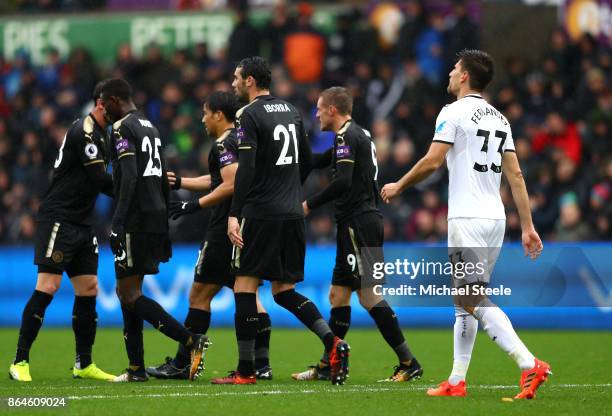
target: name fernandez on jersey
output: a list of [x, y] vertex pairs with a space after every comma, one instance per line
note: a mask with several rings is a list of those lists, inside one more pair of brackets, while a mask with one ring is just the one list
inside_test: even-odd
[[507, 151], [515, 151], [511, 129], [508, 120], [496, 109], [484, 100], [480, 95], [469, 94], [442, 109], [437, 119], [433, 141], [452, 145], [446, 156], [447, 165], [449, 172], [449, 204], [448, 218], [470, 218], [505, 219], [505, 212], [500, 193], [503, 154]]

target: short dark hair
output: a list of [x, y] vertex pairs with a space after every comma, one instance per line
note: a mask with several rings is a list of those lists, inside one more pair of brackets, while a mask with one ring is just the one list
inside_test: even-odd
[[100, 93], [109, 96], [114, 96], [124, 101], [130, 100], [132, 95], [132, 90], [128, 82], [121, 78], [113, 78], [105, 81], [101, 87]]
[[333, 105], [338, 111], [342, 115], [349, 115], [352, 113], [353, 103], [353, 99], [351, 95], [347, 89], [343, 87], [330, 87], [322, 92], [320, 95], [322, 98], [324, 103], [328, 105]]
[[101, 98], [102, 90], [103, 87], [107, 80], [102, 80], [95, 85], [93, 92], [93, 97], [94, 105], [97, 101], [97, 100]]
[[269, 89], [271, 84], [271, 70], [267, 61], [263, 58], [259, 56], [255, 56], [242, 59], [237, 66], [241, 69], [242, 78], [246, 79], [249, 75], [255, 79], [257, 88], [265, 90]]
[[240, 105], [236, 97], [233, 93], [220, 91], [215, 91], [206, 99], [205, 105], [213, 112], [221, 111], [225, 118], [229, 121], [233, 122], [236, 118], [236, 113], [240, 107]]
[[463, 69], [468, 72], [470, 79], [470, 87], [478, 91], [483, 91], [491, 81], [494, 75], [494, 63], [492, 57], [484, 51], [472, 49], [465, 49], [457, 53], [457, 56]]

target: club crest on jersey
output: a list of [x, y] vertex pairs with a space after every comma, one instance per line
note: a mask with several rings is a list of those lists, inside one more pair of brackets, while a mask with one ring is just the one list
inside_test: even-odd
[[444, 127], [447, 122], [448, 121], [442, 121], [436, 128], [435, 133], [441, 133], [444, 128]]
[[336, 157], [337, 159], [341, 159], [346, 158], [351, 156], [351, 151], [349, 146], [345, 145], [341, 146], [337, 146], [336, 151]]
[[84, 151], [87, 158], [91, 160], [96, 159], [96, 158], [98, 154], [98, 149], [96, 145], [92, 143], [88, 143], [85, 147]]

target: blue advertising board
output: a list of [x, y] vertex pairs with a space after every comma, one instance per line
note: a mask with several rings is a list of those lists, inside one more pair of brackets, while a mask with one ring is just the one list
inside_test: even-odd
[[[492, 297], [505, 310], [517, 328], [580, 329], [612, 329], [612, 243], [575, 244], [571, 245], [547, 243], [543, 254], [536, 262], [525, 258], [520, 247], [512, 244], [504, 247], [493, 272], [491, 286], [510, 288], [514, 294], [504, 299]], [[162, 264], [158, 275], [145, 277], [144, 292], [155, 299], [175, 317], [182, 321], [188, 309], [188, 294], [193, 278], [193, 266], [197, 260], [198, 247], [194, 245], [174, 246], [173, 256], [169, 263]], [[0, 267], [3, 277], [3, 284], [0, 293], [0, 326], [18, 326], [24, 305], [31, 294], [36, 280], [36, 266], [32, 265], [33, 251], [31, 247], [0, 247]], [[454, 320], [451, 296], [443, 294], [437, 297], [419, 296], [413, 298], [392, 296], [386, 298], [395, 308], [403, 327], [449, 327]], [[335, 256], [335, 246], [309, 246], [307, 250], [305, 281], [297, 286], [299, 291], [314, 301], [326, 317], [329, 312], [328, 292]], [[100, 326], [122, 326], [122, 317], [119, 303], [115, 293], [115, 282], [112, 256], [108, 248], [101, 248], [99, 268], [99, 293], [97, 307]], [[66, 276], [45, 317], [45, 325], [70, 327], [73, 298], [72, 288]], [[233, 294], [225, 287], [212, 302], [212, 325], [233, 326], [234, 305]], [[261, 298], [270, 315], [274, 326], [298, 326], [299, 322], [290, 314], [275, 304], [267, 282], [261, 290]], [[385, 248], [385, 261], [391, 263], [398, 259], [422, 259], [425, 253], [431, 253], [430, 247], [407, 244], [388, 244]], [[367, 312], [360, 307], [355, 296], [353, 300], [352, 325], [365, 327], [374, 325]], [[407, 280], [409, 284], [422, 286], [428, 282], [421, 277]], [[392, 279], [388, 285], [394, 286]], [[435, 250], [444, 250], [439, 246]]]

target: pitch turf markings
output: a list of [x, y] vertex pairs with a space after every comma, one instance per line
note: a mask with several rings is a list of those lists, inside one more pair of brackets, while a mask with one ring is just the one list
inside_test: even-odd
[[[133, 394], [85, 395], [72, 395], [67, 397], [67, 399], [74, 400], [90, 400], [136, 398], [157, 398], [180, 397], [212, 397], [235, 396], [268, 395], [318, 394], [337, 393], [356, 393], [371, 392], [378, 393], [408, 391], [425, 391], [429, 386], [403, 386], [383, 388], [381, 387], [368, 387], [368, 385], [357, 386], [349, 388], [343, 387], [331, 388], [333, 387], [318, 387], [314, 389], [287, 389], [265, 390], [259, 389], [246, 391], [192, 392], [174, 392]], [[612, 383], [603, 383], [601, 384], [552, 384], [545, 387], [552, 389], [579, 388], [608, 388], [612, 387]], [[140, 389], [151, 389], [158, 388], [162, 389], [177, 388], [184, 390], [189, 390], [204, 386], [190, 385], [186, 386], [176, 385], [159, 385], [157, 386], [139, 386]], [[513, 389], [518, 387], [514, 385], [472, 385], [470, 389], [492, 390]], [[74, 386], [80, 389], [98, 388], [101, 386]], [[42, 388], [46, 390], [57, 390], [63, 388], [58, 386]], [[286, 385], [268, 385], [267, 388], [278, 387], [291, 387]]]

